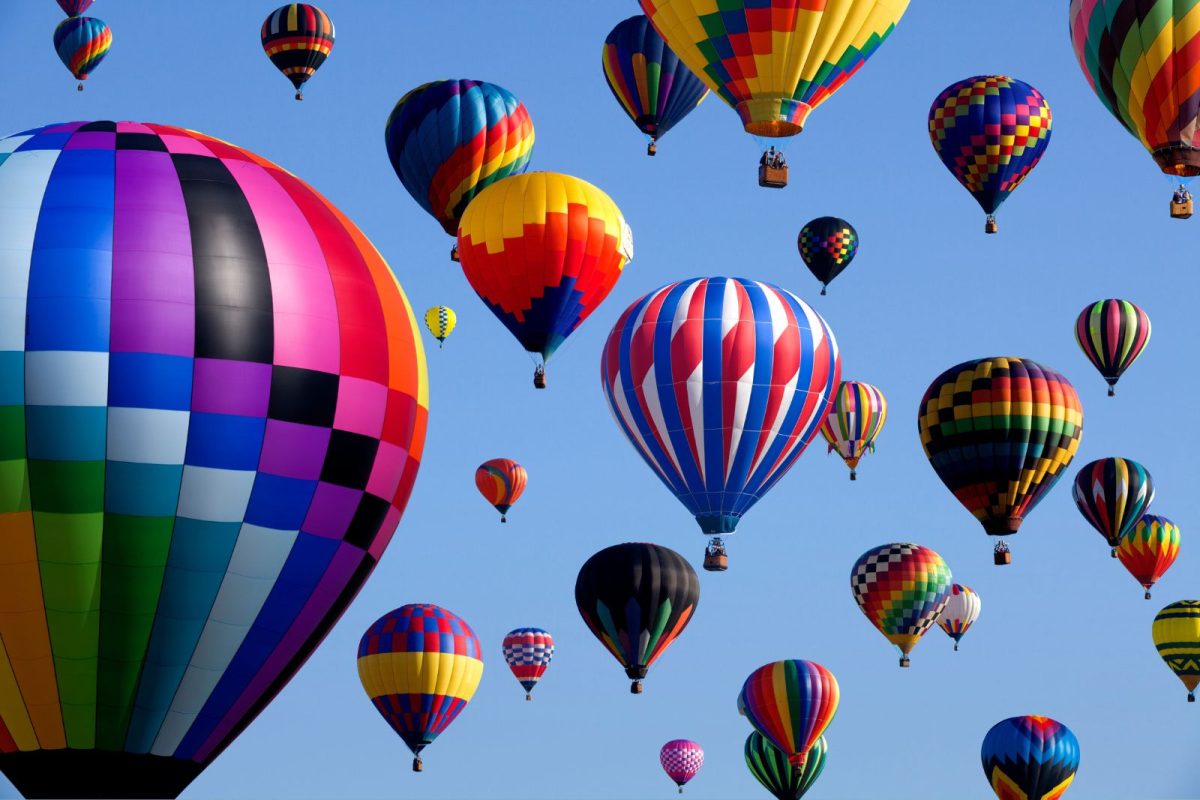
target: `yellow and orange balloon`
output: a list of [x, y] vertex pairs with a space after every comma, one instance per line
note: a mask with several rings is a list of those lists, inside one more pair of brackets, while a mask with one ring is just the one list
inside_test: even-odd
[[505, 458], [497, 458], [486, 461], [477, 468], [475, 476], [476, 485], [482, 496], [500, 512], [502, 524], [507, 521], [506, 514], [524, 492], [528, 478], [526, 470], [516, 461]]

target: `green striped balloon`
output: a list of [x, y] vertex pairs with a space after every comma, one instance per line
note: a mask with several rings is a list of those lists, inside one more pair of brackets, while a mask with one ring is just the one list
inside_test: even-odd
[[746, 740], [744, 751], [747, 766], [753, 776], [778, 800], [798, 800], [805, 795], [821, 774], [825, 766], [828, 745], [822, 735], [809, 751], [804, 768], [798, 769], [790, 764], [786, 755], [755, 730]]

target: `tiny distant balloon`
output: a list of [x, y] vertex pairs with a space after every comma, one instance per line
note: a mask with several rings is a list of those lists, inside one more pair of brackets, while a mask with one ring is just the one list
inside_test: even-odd
[[94, 0], [57, 0], [58, 4], [69, 17], [76, 17], [86, 12], [93, 4]]
[[1072, 782], [1080, 762], [1080, 745], [1071, 730], [1058, 721], [1042, 716], [1023, 716], [1006, 719], [993, 726], [985, 736], [981, 751], [982, 766], [990, 786], [1000, 800], [1060, 800]]
[[452, 308], [444, 306], [436, 306], [428, 309], [425, 313], [425, 325], [439, 343], [439, 349], [447, 337], [452, 333], [456, 326], [456, 315]]
[[59, 23], [55, 30], [53, 39], [55, 48], [62, 62], [78, 81], [78, 90], [83, 91], [83, 84], [109, 52], [112, 42], [112, 31], [102, 20], [93, 17], [73, 16]]
[[921, 638], [934, 624], [949, 599], [952, 580], [950, 569], [939, 555], [931, 549], [908, 543], [895, 543], [874, 548], [861, 555], [851, 571], [851, 588], [855, 599], [865, 616], [901, 652], [900, 667], [909, 667], [909, 655]]
[[826, 764], [827, 744], [825, 737], [820, 737], [807, 754], [804, 766], [800, 768], [792, 766], [784, 754], [757, 731], [752, 731], [744, 744], [744, 756], [748, 769], [758, 782], [778, 800], [800, 800], [809, 790], [821, 774]]
[[1155, 496], [1152, 478], [1144, 466], [1132, 460], [1116, 457], [1109, 457], [1093, 461], [1081, 468], [1074, 481], [1073, 496], [1080, 513], [1105, 539], [1112, 550], [1111, 554], [1115, 559], [1121, 538], [1132, 529], [1148, 510]]
[[264, 21], [260, 36], [263, 50], [275, 66], [293, 85], [296, 91], [295, 100], [303, 100], [303, 87], [327, 59], [334, 45], [335, 33], [334, 25], [326, 13], [315, 6], [304, 3], [291, 3], [275, 10]]
[[1178, 526], [1165, 517], [1145, 514], [1132, 529], [1121, 537], [1117, 550], [1117, 556], [1130, 573], [1145, 589], [1145, 599], [1151, 599], [1151, 588], [1173, 564], [1179, 553], [1180, 537]]
[[1128, 301], [1116, 299], [1099, 300], [1086, 307], [1078, 316], [1075, 327], [1075, 336], [1079, 347], [1108, 383], [1110, 396], [1115, 395], [1115, 386], [1125, 370], [1137, 360], [1151, 338], [1151, 325], [1148, 315], [1139, 307]]
[[507, 522], [506, 514], [524, 492], [528, 478], [526, 470], [518, 463], [510, 459], [496, 458], [485, 462], [477, 468], [475, 476], [476, 485], [482, 496], [500, 512], [502, 524]]
[[1153, 641], [1162, 659], [1188, 690], [1188, 702], [1195, 702], [1195, 691], [1200, 681], [1200, 600], [1183, 600], [1171, 604], [1160, 610], [1153, 621], [1152, 630]]
[[799, 232], [797, 244], [802, 259], [809, 270], [822, 284], [821, 295], [825, 295], [828, 284], [848, 266], [857, 253], [859, 246], [858, 233], [850, 223], [837, 217], [826, 216], [809, 221]]
[[887, 402], [882, 392], [877, 388], [866, 383], [847, 381], [840, 384], [820, 431], [827, 442], [829, 452], [837, 452], [850, 470], [850, 480], [857, 480], [856, 470], [861, 458], [867, 453], [875, 452], [875, 441], [882, 430], [887, 417]]
[[552, 659], [555, 647], [552, 636], [546, 631], [539, 628], [520, 628], [510, 631], [504, 638], [502, 648], [505, 659], [515, 677], [526, 690], [526, 701], [532, 700], [531, 692], [544, 674]]
[[954, 651], [958, 650], [961, 639], [978, 618], [981, 610], [981, 601], [978, 594], [968, 587], [953, 583], [947, 603], [937, 618], [938, 625], [954, 642]]
[[676, 783], [682, 795], [684, 785], [694, 778], [704, 764], [704, 752], [701, 746], [694, 741], [683, 739], [675, 739], [664, 744], [660, 751], [660, 763], [664, 771]]

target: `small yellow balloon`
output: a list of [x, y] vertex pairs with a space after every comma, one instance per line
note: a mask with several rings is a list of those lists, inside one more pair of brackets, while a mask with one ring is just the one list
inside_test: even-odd
[[456, 315], [452, 308], [444, 306], [435, 306], [428, 309], [425, 313], [425, 323], [428, 329], [439, 342], [439, 349], [447, 337], [452, 333], [456, 326]]
[[1188, 690], [1188, 702], [1195, 702], [1195, 690], [1200, 682], [1200, 600], [1182, 600], [1166, 606], [1155, 617], [1152, 628], [1153, 639], [1160, 656]]

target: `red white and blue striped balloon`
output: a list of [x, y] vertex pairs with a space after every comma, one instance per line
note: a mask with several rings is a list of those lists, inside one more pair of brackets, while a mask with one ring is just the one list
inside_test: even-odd
[[741, 517], [782, 477], [816, 435], [840, 380], [841, 364], [836, 340], [824, 319], [794, 294], [769, 284], [738, 278], [698, 278], [668, 285], [639, 299], [624, 312], [611, 332], [602, 355], [601, 374], [605, 393], [620, 429], [708, 535], [732, 533]]
[[683, 739], [675, 739], [664, 744], [660, 751], [660, 764], [666, 773], [678, 786], [681, 794], [684, 785], [694, 778], [704, 764], [704, 752], [701, 746], [694, 741]]
[[526, 690], [526, 699], [531, 700], [531, 693], [551, 662], [554, 652], [554, 643], [551, 634], [539, 628], [520, 628], [510, 631], [504, 638], [502, 648], [505, 659], [513, 674]]

